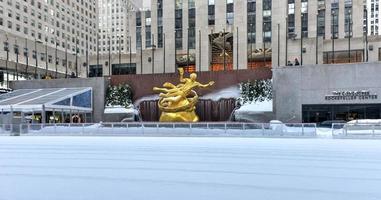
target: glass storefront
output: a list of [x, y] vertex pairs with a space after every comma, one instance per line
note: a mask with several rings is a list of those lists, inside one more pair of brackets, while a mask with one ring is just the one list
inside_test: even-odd
[[341, 104], [342, 105], [302, 105], [302, 115], [304, 123], [318, 123], [318, 124], [329, 121], [343, 122], [360, 119], [381, 119], [381, 104], [349, 104], [345, 105]]

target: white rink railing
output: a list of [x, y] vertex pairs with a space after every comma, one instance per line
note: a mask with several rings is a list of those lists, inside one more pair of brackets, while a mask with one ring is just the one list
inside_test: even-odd
[[6, 124], [0, 125], [0, 134], [5, 135], [68, 135], [72, 136], [89, 135], [96, 135], [113, 136], [117, 135], [124, 136], [198, 136], [200, 137], [205, 136], [211, 137], [215, 136], [238, 137], [316, 137], [316, 124], [304, 124], [300, 123], [288, 124], [251, 123], [104, 123], [90, 124], [87, 123], [83, 124]]
[[372, 124], [356, 123], [350, 124], [352, 123], [333, 123], [332, 126], [332, 136], [335, 138], [381, 138], [381, 124]]

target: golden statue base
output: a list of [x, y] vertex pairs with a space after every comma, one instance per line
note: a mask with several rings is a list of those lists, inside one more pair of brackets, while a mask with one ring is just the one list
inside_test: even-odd
[[199, 117], [197, 115], [195, 111], [190, 111], [192, 112], [182, 112], [172, 113], [162, 112], [160, 118], [160, 122], [197, 122], [199, 121]]
[[213, 80], [207, 84], [202, 84], [196, 81], [197, 76], [195, 73], [191, 73], [190, 78], [183, 78], [184, 72], [182, 68], [179, 69], [180, 75], [180, 84], [176, 85], [169, 83], [164, 83], [162, 88], [155, 87], [153, 91], [160, 92], [158, 105], [161, 112], [160, 122], [198, 122], [199, 118], [196, 113], [196, 105], [198, 101], [198, 94], [192, 89], [198, 87], [205, 88], [210, 86], [214, 84]]

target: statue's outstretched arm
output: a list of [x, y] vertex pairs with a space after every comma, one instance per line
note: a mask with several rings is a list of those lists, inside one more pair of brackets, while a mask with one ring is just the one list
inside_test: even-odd
[[155, 87], [154, 86], [153, 91], [158, 92], [163, 92], [167, 93], [168, 91], [168, 89], [167, 88], [163, 88]]
[[211, 86], [216, 82], [212, 81], [207, 84], [203, 84], [199, 83], [198, 84], [199, 87], [204, 88]]

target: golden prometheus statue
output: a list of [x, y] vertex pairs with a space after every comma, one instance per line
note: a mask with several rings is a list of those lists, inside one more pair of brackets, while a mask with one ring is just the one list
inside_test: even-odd
[[180, 80], [180, 84], [177, 85], [167, 82], [163, 84], [163, 88], [154, 87], [153, 90], [156, 92], [160, 92], [158, 104], [159, 108], [161, 111], [160, 122], [198, 122], [199, 118], [196, 113], [196, 105], [198, 101], [198, 95], [193, 89], [198, 87], [205, 88], [213, 85], [215, 81], [212, 81], [207, 84], [202, 84], [196, 81], [197, 77], [197, 73], [192, 73], [189, 78], [184, 78], [184, 72], [183, 68], [179, 68]]

